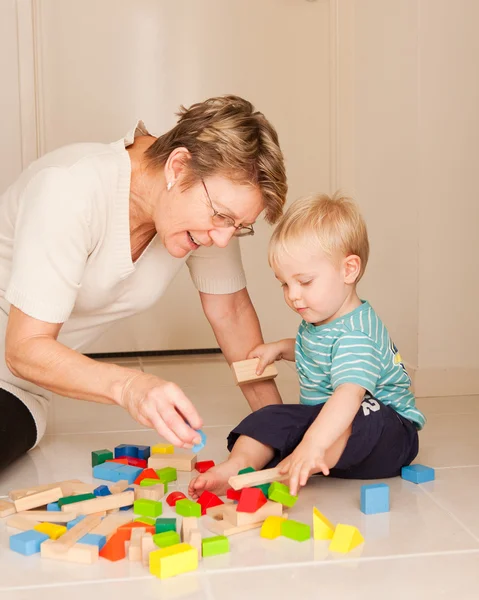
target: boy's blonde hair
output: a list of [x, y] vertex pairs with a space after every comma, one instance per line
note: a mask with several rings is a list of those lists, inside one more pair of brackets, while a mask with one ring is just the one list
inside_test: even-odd
[[182, 106], [178, 114], [179, 119], [175, 127], [157, 139], [146, 152], [150, 167], [158, 168], [164, 165], [172, 151], [183, 146], [190, 152], [190, 159], [187, 164], [186, 175], [183, 181], [183, 190], [208, 176], [219, 174], [241, 184], [248, 184], [258, 187], [262, 195], [266, 221], [273, 224], [280, 218], [286, 200], [287, 186], [284, 158], [280, 147], [276, 130], [261, 112], [256, 111], [251, 103], [238, 96], [229, 95], [209, 99], [186, 108]]
[[353, 200], [336, 193], [332, 198], [325, 194], [314, 195], [299, 199], [290, 206], [277, 226], [270, 240], [269, 247], [269, 262], [272, 267], [279, 262], [283, 253], [290, 254], [293, 246], [296, 251], [298, 247], [312, 250], [320, 249], [335, 262], [339, 259], [352, 255], [357, 255], [361, 260], [360, 272], [355, 283], [359, 282], [364, 273], [369, 255], [369, 244], [366, 224], [357, 206]]

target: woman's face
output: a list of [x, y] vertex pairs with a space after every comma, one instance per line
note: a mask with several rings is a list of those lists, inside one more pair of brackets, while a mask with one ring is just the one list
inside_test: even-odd
[[179, 182], [163, 193], [156, 210], [155, 219], [156, 230], [163, 244], [172, 256], [182, 258], [200, 246], [212, 246], [225, 247], [234, 235], [236, 230], [234, 226], [225, 227], [217, 226], [213, 221], [214, 212], [231, 217], [236, 226], [253, 224], [263, 209], [262, 195], [257, 187], [236, 183], [221, 175], [214, 175], [199, 182], [186, 190], [182, 190]]

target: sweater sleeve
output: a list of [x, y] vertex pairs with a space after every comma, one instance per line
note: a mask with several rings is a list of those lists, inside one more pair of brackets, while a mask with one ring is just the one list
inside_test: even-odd
[[68, 319], [73, 309], [90, 249], [91, 242], [90, 223], [90, 200], [83, 194], [79, 194], [68, 170], [63, 168], [51, 167], [38, 172], [30, 181], [21, 198], [16, 221], [11, 276], [4, 296], [9, 302], [33, 318], [52, 323], [63, 323]]
[[211, 294], [229, 294], [240, 290], [246, 287], [246, 279], [242, 263], [239, 243], [238, 239], [233, 237], [228, 245], [224, 248], [219, 248], [214, 246], [208, 247], [200, 247], [187, 258], [187, 263], [192, 280], [198, 291]]

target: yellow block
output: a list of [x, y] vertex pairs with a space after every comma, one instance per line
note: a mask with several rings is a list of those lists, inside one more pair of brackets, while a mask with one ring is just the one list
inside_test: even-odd
[[170, 577], [198, 569], [198, 553], [197, 549], [186, 543], [182, 543], [151, 552], [149, 556], [149, 561], [150, 573], [162, 579]]
[[56, 540], [66, 532], [67, 528], [64, 526], [46, 522], [44, 522], [34, 526], [34, 530], [48, 535], [51, 540]]
[[158, 444], [152, 447], [151, 450], [151, 454], [173, 454], [174, 452], [174, 446], [170, 444], [166, 444], [162, 443], [163, 444]]
[[261, 528], [260, 535], [261, 537], [269, 539], [275, 539], [281, 535], [281, 526], [282, 522], [286, 521], [287, 519], [277, 516], [268, 516], [265, 520]]
[[313, 520], [314, 540], [327, 540], [333, 538], [335, 528], [333, 524], [315, 507], [313, 509]]
[[356, 527], [339, 523], [336, 527], [333, 537], [329, 546], [329, 550], [335, 552], [347, 553], [364, 542], [364, 538]]

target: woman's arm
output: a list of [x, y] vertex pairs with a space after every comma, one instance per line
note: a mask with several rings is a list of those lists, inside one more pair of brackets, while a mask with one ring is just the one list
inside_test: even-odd
[[[208, 294], [200, 292], [200, 296], [204, 312], [211, 325], [219, 345], [225, 357], [229, 364], [236, 361], [245, 359], [253, 348], [263, 343], [263, 339], [258, 318], [246, 288], [231, 294]], [[281, 404], [282, 401], [274, 381], [270, 380], [243, 385], [241, 388], [252, 410], [254, 411], [271, 404]]]

